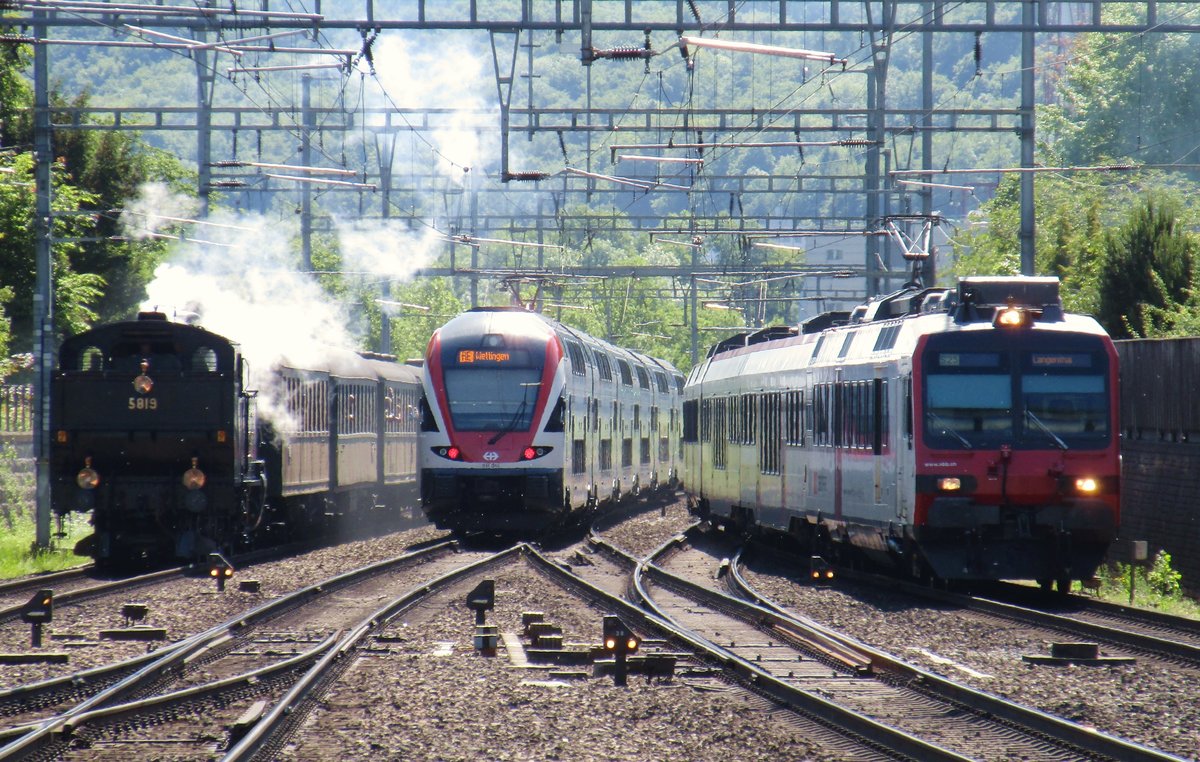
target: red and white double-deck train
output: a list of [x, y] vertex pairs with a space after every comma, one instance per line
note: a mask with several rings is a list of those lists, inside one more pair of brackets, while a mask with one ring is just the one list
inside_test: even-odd
[[821, 316], [798, 328], [773, 328], [724, 340], [690, 373], [684, 392], [684, 475], [690, 498], [698, 511], [736, 525], [784, 531], [812, 544], [814, 552], [848, 556], [852, 550], [921, 575], [950, 580], [1030, 579], [1065, 590], [1071, 580], [1091, 577], [1116, 534], [1119, 519], [1118, 366], [1113, 343], [1093, 318], [1063, 313], [1056, 278], [964, 278], [955, 290], [912, 287], [844, 313]]
[[476, 308], [452, 319], [433, 334], [425, 354], [424, 389], [427, 404], [420, 441], [422, 504], [428, 518], [439, 526], [462, 532], [524, 533], [551, 529], [602, 502], [677, 482], [680, 453], [682, 375], [667, 362], [610, 344], [523, 308]]

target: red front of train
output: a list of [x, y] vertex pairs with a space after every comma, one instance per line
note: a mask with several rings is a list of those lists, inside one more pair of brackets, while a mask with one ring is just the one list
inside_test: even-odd
[[553, 331], [539, 315], [504, 309], [481, 308], [456, 317], [436, 332], [428, 344], [425, 366], [425, 391], [428, 404], [421, 439], [422, 506], [428, 517], [438, 525], [462, 531], [510, 532], [541, 529], [556, 523], [563, 513], [563, 442], [562, 411], [557, 408], [564, 389], [563, 347]]
[[913, 357], [914, 449], [915, 500], [911, 531], [933, 573], [940, 578], [1033, 578], [1045, 586], [1090, 576], [1101, 562], [1119, 526], [1119, 486], [1118, 359], [1112, 342], [1092, 319], [1073, 316], [1051, 320], [1039, 311], [1010, 306], [983, 313], [984, 320], [965, 321], [958, 330], [926, 334], [920, 338]]

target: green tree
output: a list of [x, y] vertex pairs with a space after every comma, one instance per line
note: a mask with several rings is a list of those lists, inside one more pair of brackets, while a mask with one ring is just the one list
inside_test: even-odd
[[[0, 160], [0, 166], [11, 170], [0, 183], [0, 287], [9, 288], [12, 297], [6, 310], [11, 321], [10, 336], [32, 336], [32, 297], [35, 285], [36, 268], [33, 259], [36, 243], [32, 222], [35, 204], [32, 154], [17, 154], [8, 161]], [[92, 223], [87, 215], [69, 214], [94, 201], [94, 196], [71, 186], [61, 165], [55, 165], [52, 172], [53, 198], [53, 236], [57, 241], [52, 250], [56, 328], [70, 334], [86, 329], [96, 317], [94, 306], [102, 292], [105, 280], [99, 274], [78, 272], [73, 263], [80, 253], [80, 245], [65, 240], [86, 235]]]
[[1196, 274], [1195, 261], [1198, 242], [1185, 228], [1180, 218], [1181, 206], [1167, 196], [1148, 195], [1131, 213], [1127, 223], [1105, 235], [1104, 254], [1099, 273], [1099, 319], [1112, 336], [1122, 338], [1155, 336], [1171, 330], [1170, 318], [1174, 305], [1186, 303], [1193, 292]]

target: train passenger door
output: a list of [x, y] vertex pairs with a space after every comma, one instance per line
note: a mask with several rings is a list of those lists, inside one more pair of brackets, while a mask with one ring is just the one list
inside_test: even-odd
[[832, 429], [833, 471], [834, 483], [833, 487], [834, 521], [841, 523], [843, 514], [843, 447], [847, 444], [844, 440], [844, 428], [846, 411], [844, 403], [845, 387], [842, 378], [842, 370], [838, 369], [835, 376], [835, 381], [832, 387], [831, 403], [833, 424]]
[[905, 523], [909, 520], [910, 509], [908, 485], [912, 482], [914, 472], [912, 379], [911, 375], [900, 378], [894, 393], [899, 403], [892, 428], [897, 434], [892, 443], [891, 461], [894, 466], [894, 495], [895, 517], [898, 522]]

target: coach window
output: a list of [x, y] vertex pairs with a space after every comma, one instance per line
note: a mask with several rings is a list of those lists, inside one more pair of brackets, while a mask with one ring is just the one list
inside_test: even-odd
[[843, 359], [848, 353], [857, 331], [850, 331], [845, 337], [838, 354], [838, 359]]
[[658, 391], [663, 394], [668, 394], [669, 392], [668, 382], [666, 374], [661, 372], [655, 372], [655, 378]]
[[714, 468], [724, 470], [726, 466], [726, 447], [728, 439], [727, 418], [727, 410], [733, 408], [729, 403], [737, 398], [722, 397], [715, 400], [712, 418], [713, 426], [712, 436], [713, 448], [713, 462]]
[[699, 405], [697, 400], [687, 400], [683, 402], [683, 425], [682, 440], [691, 443], [698, 441]]
[[872, 447], [874, 454], [879, 455], [887, 444], [888, 419], [887, 414], [887, 379], [874, 379], [872, 387], [873, 428]]
[[603, 352], [599, 350], [594, 350], [594, 357], [600, 378], [606, 381], [612, 381], [613, 378], [608, 356]]
[[646, 389], [650, 389], [649, 376], [647, 370], [640, 365], [635, 368], [637, 374], [639, 387]]
[[572, 372], [576, 375], [586, 375], [586, 363], [584, 354], [582, 349], [576, 342], [568, 342], [567, 345], [572, 367]]
[[91, 346], [84, 349], [79, 357], [79, 366], [78, 370], [87, 372], [90, 371], [98, 371], [102, 370], [103, 358], [103, 352], [97, 347]]
[[191, 370], [194, 372], [215, 372], [218, 370], [216, 352], [211, 347], [201, 346], [193, 353], [191, 361]]
[[629, 363], [622, 359], [618, 359], [617, 362], [622, 384], [628, 386], [633, 386], [632, 374]]

